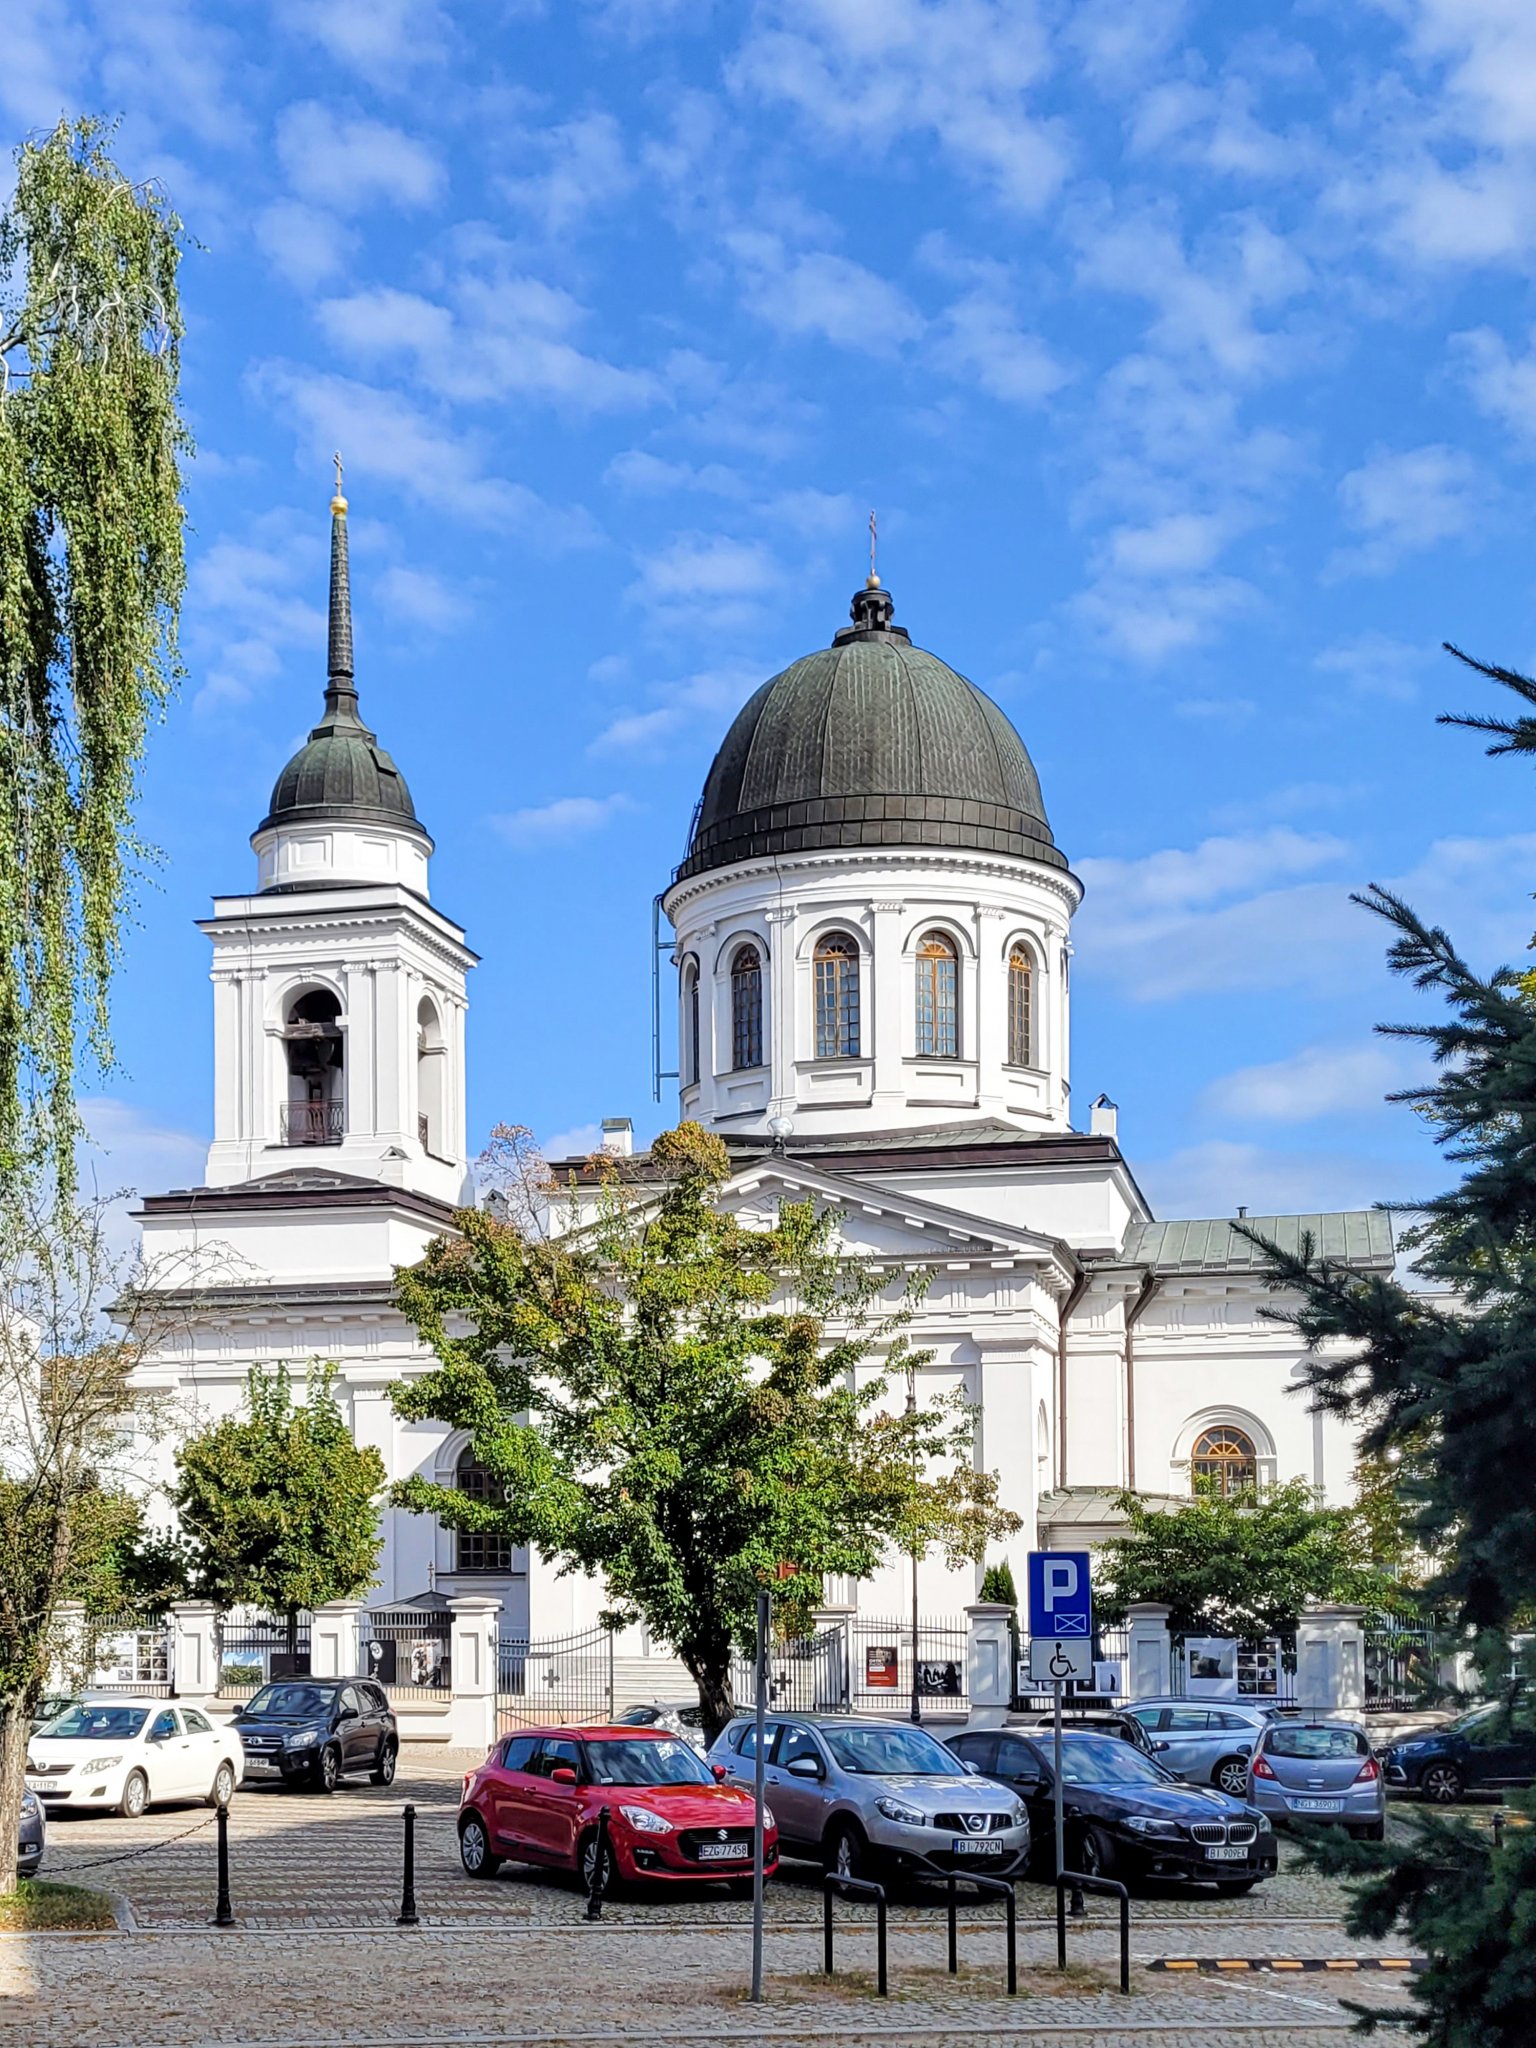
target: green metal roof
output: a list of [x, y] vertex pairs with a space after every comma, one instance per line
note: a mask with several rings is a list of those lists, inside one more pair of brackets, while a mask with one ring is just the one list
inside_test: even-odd
[[[1263, 1253], [1246, 1238], [1238, 1235], [1231, 1218], [1179, 1220], [1144, 1224], [1133, 1234], [1123, 1255], [1127, 1262], [1145, 1265], [1160, 1273], [1233, 1271], [1261, 1272], [1266, 1263]], [[1250, 1216], [1241, 1219], [1246, 1227], [1293, 1253], [1299, 1251], [1303, 1234], [1311, 1235], [1317, 1255], [1360, 1266], [1391, 1269], [1395, 1256], [1390, 1213], [1379, 1210], [1289, 1215]]]

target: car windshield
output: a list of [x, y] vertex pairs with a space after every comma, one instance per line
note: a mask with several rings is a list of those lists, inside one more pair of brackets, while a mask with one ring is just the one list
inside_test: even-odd
[[1069, 1783], [1107, 1784], [1132, 1782], [1146, 1784], [1167, 1782], [1166, 1774], [1138, 1749], [1114, 1737], [1107, 1736], [1067, 1742], [1063, 1744], [1062, 1781]]
[[56, 1719], [37, 1732], [50, 1738], [127, 1740], [135, 1738], [141, 1731], [147, 1718], [147, 1710], [120, 1706], [76, 1704], [68, 1707]]
[[285, 1683], [264, 1686], [253, 1696], [245, 1711], [248, 1716], [266, 1716], [276, 1718], [298, 1718], [311, 1717], [328, 1711], [333, 1697], [330, 1689], [311, 1684]]
[[593, 1781], [601, 1785], [640, 1786], [713, 1785], [713, 1774], [687, 1743], [669, 1740], [619, 1740], [588, 1743], [588, 1755]]
[[1345, 1726], [1315, 1726], [1278, 1724], [1266, 1731], [1262, 1745], [1265, 1752], [1273, 1756], [1317, 1761], [1346, 1759], [1370, 1753], [1367, 1739], [1361, 1731]]
[[963, 1767], [936, 1739], [915, 1728], [870, 1726], [830, 1729], [823, 1727], [820, 1731], [838, 1765], [852, 1773], [883, 1776], [927, 1775], [953, 1777], [960, 1773]]

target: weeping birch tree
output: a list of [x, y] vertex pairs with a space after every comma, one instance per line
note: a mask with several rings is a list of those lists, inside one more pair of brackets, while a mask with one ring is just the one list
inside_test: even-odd
[[108, 155], [109, 129], [83, 118], [20, 148], [14, 198], [0, 220], [0, 1197], [23, 1175], [45, 1173], [66, 1200], [73, 1186], [77, 1074], [82, 1055], [101, 1071], [111, 1067], [108, 998], [139, 854], [131, 816], [147, 732], [178, 678], [176, 619], [185, 579], [179, 459], [189, 445], [178, 411], [181, 223], [155, 187], [133, 183]]

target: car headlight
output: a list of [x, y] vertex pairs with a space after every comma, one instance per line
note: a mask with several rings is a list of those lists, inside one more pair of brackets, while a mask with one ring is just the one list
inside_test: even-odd
[[877, 1810], [887, 1818], [901, 1825], [916, 1827], [927, 1825], [927, 1817], [923, 1812], [892, 1797], [880, 1797], [876, 1802]]
[[35, 1793], [29, 1790], [24, 1790], [21, 1803], [21, 1810], [23, 1814], [30, 1814], [39, 1810], [39, 1802]]
[[1256, 1818], [1257, 1828], [1259, 1833], [1273, 1832], [1272, 1823], [1268, 1815], [1262, 1812], [1256, 1812]]
[[1183, 1833], [1178, 1823], [1169, 1820], [1137, 1815], [1127, 1817], [1125, 1823], [1129, 1829], [1140, 1834], [1162, 1838], [1177, 1838]]
[[674, 1823], [651, 1810], [637, 1806], [621, 1805], [617, 1811], [636, 1832], [647, 1834], [660, 1835], [674, 1831]]
[[310, 1746], [322, 1739], [325, 1731], [317, 1726], [309, 1726], [294, 1731], [285, 1738], [285, 1747], [297, 1747]]
[[123, 1760], [120, 1754], [93, 1758], [84, 1763], [81, 1768], [81, 1776], [99, 1774], [118, 1766]]
[[1028, 1824], [1028, 1809], [1021, 1803], [1016, 1803], [1012, 1809], [1010, 1817], [1013, 1827], [1021, 1827]]
[[765, 1829], [776, 1827], [776, 1819], [771, 1808], [765, 1803], [763, 1809], [763, 1821]]

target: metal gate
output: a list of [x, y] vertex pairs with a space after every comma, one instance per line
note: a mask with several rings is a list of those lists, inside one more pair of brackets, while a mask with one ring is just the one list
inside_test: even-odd
[[1445, 1645], [1437, 1616], [1430, 1614], [1377, 1612], [1365, 1621], [1365, 1710], [1370, 1711], [1410, 1711], [1433, 1701], [1439, 1692], [1439, 1660]]
[[[850, 1710], [846, 1633], [839, 1625], [811, 1637], [770, 1646], [766, 1708], [784, 1711], [838, 1713]], [[756, 1706], [756, 1658], [739, 1653], [733, 1656], [731, 1671], [732, 1696], [739, 1710]]]
[[503, 1733], [519, 1728], [610, 1722], [614, 1711], [614, 1632], [600, 1626], [559, 1638], [541, 1639], [502, 1635], [498, 1655], [498, 1728]]
[[215, 1627], [220, 1697], [251, 1695], [270, 1680], [311, 1675], [311, 1614], [301, 1609], [290, 1621], [289, 1617], [239, 1609], [220, 1614]]
[[[854, 1665], [850, 1698], [855, 1711], [904, 1715], [909, 1711], [913, 1688], [913, 1629], [910, 1621], [859, 1616], [853, 1621]], [[968, 1629], [963, 1621], [919, 1619], [916, 1647], [916, 1679], [920, 1710], [941, 1713], [968, 1710]]]
[[91, 1691], [129, 1693], [145, 1696], [170, 1696], [174, 1669], [172, 1631], [166, 1617], [128, 1613], [107, 1617], [91, 1616], [85, 1622], [78, 1660], [84, 1686]]

